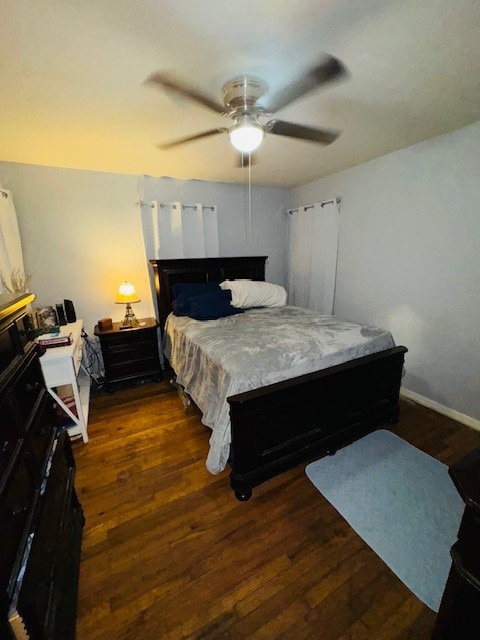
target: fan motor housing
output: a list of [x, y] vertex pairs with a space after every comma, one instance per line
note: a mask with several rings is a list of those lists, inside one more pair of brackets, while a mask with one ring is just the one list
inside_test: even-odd
[[268, 89], [268, 85], [262, 81], [258, 79], [246, 76], [238, 76], [227, 82], [222, 88], [222, 98], [225, 105], [231, 109], [236, 109], [244, 107], [249, 108], [255, 106], [257, 100], [265, 94]]

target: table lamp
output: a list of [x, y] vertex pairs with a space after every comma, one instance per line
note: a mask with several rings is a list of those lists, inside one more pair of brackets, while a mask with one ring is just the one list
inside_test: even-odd
[[141, 301], [136, 292], [133, 284], [129, 282], [122, 282], [119, 286], [118, 292], [116, 296], [115, 303], [120, 304], [126, 304], [126, 311], [125, 316], [119, 328], [124, 329], [133, 328], [139, 325], [131, 306], [132, 303], [137, 303]]

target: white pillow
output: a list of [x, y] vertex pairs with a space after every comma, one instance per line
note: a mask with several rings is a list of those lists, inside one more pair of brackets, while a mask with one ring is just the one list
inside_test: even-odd
[[219, 284], [222, 289], [230, 289], [232, 293], [232, 297], [231, 306], [238, 308], [267, 307], [278, 307], [286, 305], [287, 297], [287, 292], [283, 286], [260, 281], [238, 280], [228, 280]]

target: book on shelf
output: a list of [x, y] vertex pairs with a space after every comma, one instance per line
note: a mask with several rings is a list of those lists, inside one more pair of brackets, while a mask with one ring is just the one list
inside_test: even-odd
[[46, 333], [41, 335], [36, 338], [36, 342], [40, 345], [44, 347], [52, 347], [67, 346], [72, 344], [72, 333], [59, 335], [50, 334]]

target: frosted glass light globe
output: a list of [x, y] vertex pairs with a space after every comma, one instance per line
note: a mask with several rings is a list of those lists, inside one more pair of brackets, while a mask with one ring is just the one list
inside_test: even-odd
[[249, 153], [257, 149], [260, 145], [265, 135], [262, 128], [251, 123], [247, 122], [231, 130], [229, 134], [229, 138], [233, 146], [239, 151], [243, 153]]

